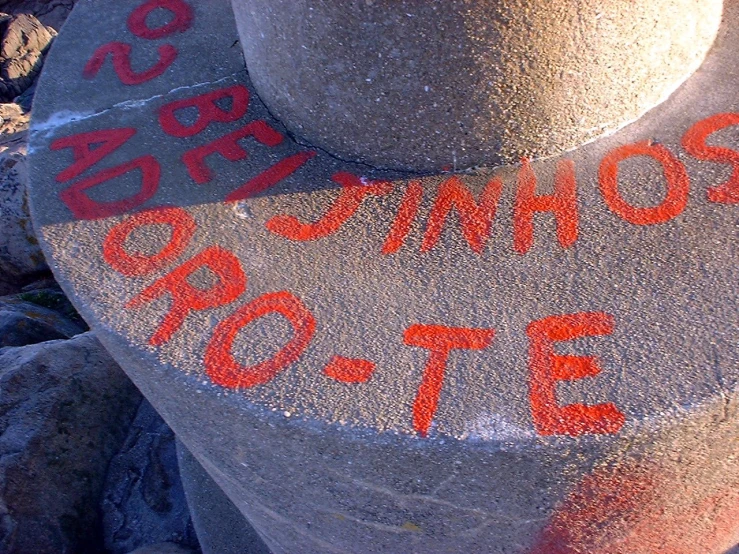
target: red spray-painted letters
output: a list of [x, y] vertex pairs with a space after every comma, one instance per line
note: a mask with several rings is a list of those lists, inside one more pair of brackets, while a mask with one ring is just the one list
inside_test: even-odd
[[592, 312], [558, 316], [552, 316], [529, 324], [527, 331], [530, 341], [530, 370], [529, 385], [531, 410], [537, 432], [541, 435], [560, 435], [579, 436], [585, 434], [616, 434], [623, 425], [626, 418], [613, 403], [593, 405], [572, 404], [563, 406], [557, 405], [556, 382], [579, 379], [598, 375], [601, 371], [594, 357], [566, 356], [555, 354], [553, 343], [572, 340], [581, 337], [610, 335], [615, 327], [613, 317], [605, 313]]
[[[177, 330], [181, 327], [190, 311], [203, 310], [229, 304], [240, 296], [246, 290], [246, 279], [239, 260], [232, 253], [218, 246], [211, 246], [156, 281], [127, 303], [126, 308], [137, 308], [158, 298], [167, 293], [171, 296], [172, 302], [168, 312], [149, 341], [152, 345], [160, 345], [169, 341]], [[217, 283], [207, 289], [198, 288], [188, 282], [188, 278], [196, 272], [207, 267], [217, 278]]]
[[[249, 388], [269, 382], [283, 370], [298, 359], [310, 342], [315, 332], [315, 320], [310, 312], [298, 298], [286, 291], [266, 294], [243, 306], [216, 327], [211, 340], [206, 349], [205, 356], [205, 367], [207, 373], [214, 383], [229, 388]], [[286, 318], [293, 328], [294, 336], [274, 357], [252, 366], [241, 366], [231, 352], [234, 340], [239, 331], [253, 321], [273, 313], [279, 314]]]
[[446, 327], [437, 325], [426, 325], [416, 324], [408, 328], [404, 334], [405, 345], [416, 346], [430, 350], [430, 354], [413, 407], [413, 427], [423, 436], [427, 435], [437, 408], [440, 395], [442, 388], [447, 361], [451, 351], [457, 349], [478, 350], [486, 348], [491, 344], [495, 331], [491, 329], [477, 329]]

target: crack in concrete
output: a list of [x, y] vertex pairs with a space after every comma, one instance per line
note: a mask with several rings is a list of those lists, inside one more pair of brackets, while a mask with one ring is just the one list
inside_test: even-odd
[[338, 549], [334, 546], [324, 541], [305, 529], [305, 527], [294, 521], [272, 510], [257, 500], [253, 496], [249, 498], [248, 508], [254, 508], [261, 511], [266, 516], [292, 529], [298, 534], [313, 542], [322, 548], [326, 552], [332, 552], [338, 554], [344, 554], [343, 550]]
[[348, 477], [344, 474], [333, 469], [327, 468], [328, 471], [350, 482], [354, 485], [385, 495], [394, 499], [402, 507], [415, 506], [419, 501], [455, 509], [464, 512], [474, 514], [486, 520], [503, 520], [514, 524], [527, 523], [536, 520], [525, 520], [513, 517], [501, 511], [491, 512], [476, 508], [461, 506], [449, 501], [423, 494], [402, 494], [385, 487], [376, 484], [352, 477]]
[[[287, 128], [280, 118], [275, 115], [263, 101], [256, 90], [252, 88], [250, 91], [259, 101], [264, 110], [269, 114], [270, 118], [279, 123], [287, 137], [301, 147], [319, 151], [328, 157], [339, 162], [362, 166], [373, 172], [382, 172], [395, 174], [410, 178], [421, 177], [427, 175], [432, 175], [433, 173], [424, 174], [412, 171], [382, 168], [374, 166], [368, 163], [359, 161], [342, 158], [319, 146], [312, 144], [298, 136]], [[246, 72], [248, 76], [248, 68]]]
[[43, 122], [36, 122], [32, 121], [30, 131], [31, 140], [43, 140], [53, 136], [56, 131], [72, 123], [97, 118], [115, 110], [125, 110], [141, 108], [152, 102], [183, 90], [190, 90], [218, 84], [228, 80], [233, 79], [247, 70], [243, 69], [216, 80], [176, 87], [166, 92], [143, 99], [135, 100], [128, 100], [120, 102], [96, 112], [72, 112], [68, 110], [56, 112]]

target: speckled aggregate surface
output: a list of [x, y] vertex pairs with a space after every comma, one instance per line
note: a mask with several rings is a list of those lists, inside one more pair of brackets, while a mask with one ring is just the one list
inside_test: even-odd
[[343, 158], [363, 162], [378, 167], [433, 171], [518, 162], [521, 156], [539, 157], [556, 155], [624, 126], [664, 99], [700, 65], [712, 43], [721, 20], [723, 0], [654, 0], [647, 2], [626, 2], [619, 0], [505, 0], [448, 0], [444, 1], [390, 0], [351, 1], [233, 0], [233, 4], [254, 86], [272, 113], [300, 137]]
[[[224, 0], [188, 4], [180, 20], [156, 6], [184, 3], [129, 0], [106, 6], [107, 20], [99, 21], [94, 0], [81, 0], [52, 50], [36, 97], [31, 146], [33, 221], [56, 276], [86, 320], [190, 450], [276, 552], [342, 552], [552, 552], [551, 541], [568, 544], [572, 552], [645, 552], [659, 552], [647, 530], [662, 527], [676, 512], [696, 515], [684, 537], [709, 537], [717, 553], [735, 538], [731, 524], [705, 529], [705, 505], [731, 505], [739, 474], [736, 458], [736, 396], [739, 373], [737, 294], [739, 216], [736, 193], [712, 193], [731, 177], [731, 163], [711, 161], [683, 143], [699, 122], [714, 122], [708, 143], [736, 152], [739, 73], [734, 62], [738, 3], [727, 2], [722, 29], [704, 65], [666, 102], [623, 130], [555, 159], [521, 165], [420, 178], [372, 170], [294, 141], [259, 101], [243, 65], [230, 8]], [[612, 331], [555, 344], [556, 355], [595, 356], [601, 373], [555, 384], [557, 406], [613, 404], [623, 418], [608, 432], [544, 436], [535, 421], [532, 389], [542, 376], [531, 366], [531, 323], [574, 314], [599, 314], [611, 322]], [[214, 246], [244, 272], [230, 281], [238, 293], [225, 304], [189, 311], [162, 341], [151, 344], [173, 306], [169, 292], [131, 306], [132, 300]], [[224, 386], [217, 367], [208, 369], [208, 350], [227, 351], [243, 367], [269, 360], [295, 337], [288, 319], [273, 312], [241, 326], [224, 348], [224, 321], [277, 293], [297, 300], [315, 323], [308, 341], [264, 383], [246, 388]], [[487, 347], [450, 351], [436, 408], [421, 430], [416, 410], [430, 349], [415, 346], [408, 329], [420, 325], [495, 332]], [[137, 276], [111, 263], [104, 245], [150, 258], [174, 241], [171, 225], [143, 224], [115, 243], [116, 231], [155, 207], [189, 215], [196, 225], [172, 260]], [[533, 213], [533, 243], [524, 241], [519, 191], [535, 175], [538, 196], [551, 194], [557, 168], [573, 167], [578, 234], [556, 234], [573, 225], [573, 211], [558, 224], [551, 213]], [[233, 121], [213, 121], [192, 136], [173, 136], [174, 130], [198, 124], [193, 106], [176, 112], [177, 123], [162, 124], [162, 115], [192, 98], [225, 90], [250, 96], [246, 114]], [[217, 153], [204, 158], [212, 179], [187, 169], [188, 153], [257, 121], [270, 126], [238, 141], [248, 154], [232, 161]], [[162, 73], [141, 84], [122, 84], [127, 68], [109, 52], [95, 74], [83, 70], [96, 51], [111, 41], [132, 45], [128, 69], [135, 75], [161, 62], [162, 46], [171, 45], [177, 54]], [[106, 144], [83, 134], [131, 128], [123, 145], [67, 180], [74, 158], [70, 140], [87, 144], [87, 157]], [[495, 211], [454, 208], [440, 220], [439, 191], [467, 187], [475, 203], [500, 192]], [[114, 176], [104, 172], [142, 158], [159, 171], [158, 185], [148, 199], [122, 208], [114, 202], [143, 196], [140, 168]], [[334, 356], [374, 363], [365, 382], [343, 383], [325, 372]], [[621, 506], [607, 527], [600, 524], [613, 482], [652, 494]], [[286, 158], [301, 161], [289, 176], [249, 197], [243, 187]], [[182, 25], [165, 36], [143, 38], [132, 31], [131, 14], [149, 7], [148, 28]], [[626, 148], [615, 190], [604, 185], [605, 160]], [[202, 292], [217, 286], [218, 275], [202, 267], [186, 278]], [[629, 144], [666, 157], [665, 166], [628, 148]], [[237, 99], [217, 100], [222, 113], [236, 110]], [[577, 512], [578, 494], [591, 495], [590, 509]], [[68, 195], [83, 182], [87, 201]]]

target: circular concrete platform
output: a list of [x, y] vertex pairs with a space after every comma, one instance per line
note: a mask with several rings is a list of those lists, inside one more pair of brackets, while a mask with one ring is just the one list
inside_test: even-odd
[[228, 1], [128, 0], [110, 4], [81, 0], [53, 47], [35, 99], [31, 146], [31, 200], [34, 223], [55, 275], [85, 319], [187, 447], [275, 552], [340, 552], [693, 553], [696, 543], [717, 554], [739, 542], [739, 462], [737, 445], [739, 169], [739, 77], [734, 58], [739, 39], [739, 1], [728, 1], [717, 41], [703, 66], [675, 94], [636, 123], [557, 159], [426, 177], [378, 172], [295, 141], [258, 100], [245, 69]]
[[341, 158], [378, 167], [435, 172], [450, 164], [459, 168], [517, 163], [522, 156], [539, 157], [557, 155], [621, 128], [663, 101], [701, 65], [713, 42], [721, 21], [723, 0], [653, 0], [646, 2], [587, 0], [446, 0], [442, 1], [392, 0], [340, 1], [232, 0], [250, 78], [269, 111], [295, 134]]

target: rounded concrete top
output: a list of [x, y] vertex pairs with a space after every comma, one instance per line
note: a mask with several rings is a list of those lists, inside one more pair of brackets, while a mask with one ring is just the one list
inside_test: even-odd
[[294, 134], [338, 157], [380, 167], [419, 171], [456, 170], [518, 162], [522, 156], [539, 158], [562, 153], [622, 127], [666, 99], [700, 65], [713, 42], [721, 20], [723, 0], [652, 0], [648, 1], [596, 0], [450, 0], [440, 1], [394, 0], [308, 0], [232, 0], [246, 60], [254, 86], [272, 114]]
[[[531, 405], [532, 343], [563, 340], [561, 351], [600, 353], [598, 376], [559, 386], [561, 404], [612, 402], [620, 411], [613, 424], [632, 424], [678, 405], [697, 405], [739, 376], [736, 345], [737, 267], [737, 184], [729, 179], [737, 108], [732, 26], [726, 22], [724, 36], [700, 71], [671, 99], [637, 123], [561, 158], [469, 174], [443, 174], [415, 179], [344, 162], [292, 140], [259, 101], [240, 59], [231, 14], [178, 0], [167, 2], [131, 0], [115, 10], [127, 15], [123, 26], [98, 37], [95, 21], [76, 15], [52, 53], [37, 97], [32, 128], [32, 200], [35, 222], [50, 263], [83, 314], [103, 335], [115, 335], [148, 362], [203, 381], [211, 393], [230, 392], [245, 403], [331, 423], [424, 436], [431, 431], [456, 438], [534, 436], [542, 424]], [[434, 348], [448, 354], [445, 384], [421, 390]], [[438, 399], [438, 406], [424, 405], [420, 397]], [[553, 381], [570, 381], [565, 372]]]

